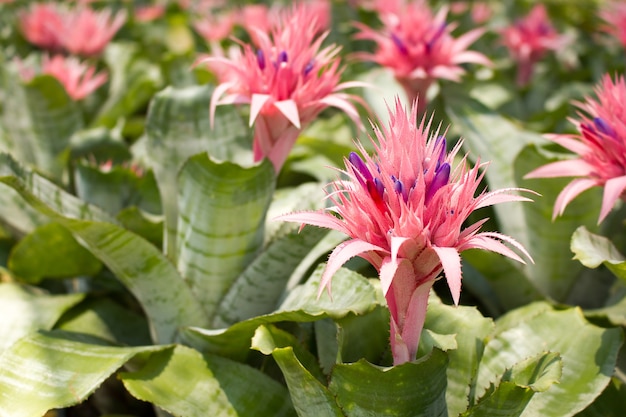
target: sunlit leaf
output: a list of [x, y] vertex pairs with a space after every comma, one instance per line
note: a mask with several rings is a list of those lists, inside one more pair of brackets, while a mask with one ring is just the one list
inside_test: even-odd
[[601, 265], [605, 266], [626, 284], [626, 259], [608, 238], [590, 232], [583, 226], [576, 229], [572, 236], [571, 245], [571, 249], [574, 254], [574, 259], [578, 260], [585, 266], [589, 268], [596, 268]]

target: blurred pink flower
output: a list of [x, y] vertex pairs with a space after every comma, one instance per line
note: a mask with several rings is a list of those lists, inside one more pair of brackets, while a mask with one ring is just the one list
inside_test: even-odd
[[585, 102], [575, 104], [587, 114], [579, 113], [580, 121], [570, 120], [577, 126], [579, 134], [560, 134], [546, 135], [550, 140], [577, 154], [578, 158], [555, 162], [540, 167], [526, 175], [526, 178], [579, 177], [570, 182], [557, 197], [553, 213], [553, 219], [562, 214], [569, 203], [582, 192], [594, 186], [604, 187], [603, 198], [598, 223], [604, 220], [620, 197], [624, 198], [626, 187], [626, 84], [623, 77], [618, 77], [614, 83], [607, 74], [595, 90], [598, 100], [588, 97]]
[[364, 258], [378, 270], [382, 287], [391, 315], [391, 347], [395, 365], [415, 359], [426, 313], [429, 291], [440, 273], [444, 272], [454, 303], [458, 305], [461, 289], [461, 263], [460, 252], [472, 248], [485, 249], [524, 262], [505, 242], [533, 261], [524, 248], [512, 238], [496, 232], [477, 232], [487, 219], [481, 220], [462, 229], [464, 224], [475, 210], [499, 203], [530, 200], [511, 192], [529, 190], [511, 189], [476, 193], [484, 174], [478, 171], [486, 164], [481, 164], [471, 167], [465, 157], [457, 167], [451, 166], [461, 145], [457, 144], [451, 152], [446, 153], [446, 139], [437, 132], [430, 133], [430, 123], [425, 123], [426, 117], [417, 125], [417, 106], [413, 107], [409, 117], [397, 99], [394, 112], [390, 110], [390, 120], [388, 129], [373, 127], [377, 139], [372, 141], [376, 155], [368, 156], [362, 144], [357, 144], [361, 156], [353, 152], [345, 161], [345, 170], [341, 171], [349, 179], [333, 182], [334, 191], [329, 196], [335, 206], [324, 211], [292, 213], [279, 216], [278, 220], [295, 222], [338, 230], [352, 238], [337, 247], [330, 256], [320, 284], [320, 293], [326, 288], [330, 291], [331, 278], [344, 263], [356, 256]]
[[502, 40], [503, 44], [507, 47], [511, 56], [518, 64], [517, 83], [520, 87], [526, 85], [530, 80], [534, 64], [543, 58], [547, 51], [562, 48], [568, 42], [566, 37], [559, 35], [552, 25], [548, 18], [544, 4], [536, 4], [531, 10], [527, 16], [518, 20], [512, 25], [506, 28], [501, 31]]
[[201, 35], [210, 45], [228, 38], [232, 34], [234, 26], [237, 20], [236, 12], [231, 10], [232, 11], [217, 12], [205, 15], [197, 19], [193, 22], [193, 26], [200, 36]]
[[466, 48], [484, 33], [484, 29], [475, 29], [455, 39], [451, 33], [455, 26], [446, 24], [447, 7], [443, 8], [434, 16], [425, 1], [417, 0], [409, 3], [398, 2], [399, 6], [389, 7], [387, 12], [379, 14], [385, 28], [381, 31], [377, 31], [361, 23], [354, 24], [361, 30], [356, 36], [357, 39], [368, 39], [376, 42], [377, 47], [374, 53], [365, 52], [356, 54], [358, 58], [375, 62], [392, 70], [396, 79], [403, 87], [411, 102], [419, 97], [419, 114], [423, 113], [427, 103], [426, 92], [435, 79], [445, 79], [458, 82], [464, 71], [460, 64], [465, 63], [477, 63], [490, 66], [490, 61], [482, 54]]
[[601, 27], [604, 31], [616, 37], [621, 42], [624, 47], [626, 47], [626, 4], [622, 1], [617, 1], [613, 0], [613, 1], [606, 2], [600, 12], [600, 16], [605, 20], [607, 24]]
[[165, 4], [156, 4], [152, 5], [142, 6], [137, 7], [134, 11], [134, 18], [136, 21], [144, 23], [151, 22], [160, 18], [165, 14], [166, 8]]
[[316, 117], [325, 107], [333, 106], [345, 111], [356, 123], [360, 123], [359, 115], [351, 100], [362, 102], [360, 98], [341, 92], [347, 88], [362, 85], [358, 83], [339, 83], [341, 74], [338, 46], [332, 45], [321, 49], [325, 34], [318, 37], [318, 24], [300, 4], [292, 10], [283, 12], [279, 23], [274, 25], [270, 33], [255, 29], [257, 42], [255, 46], [241, 43], [242, 52], [235, 57], [213, 56], [199, 60], [214, 71], [220, 83], [213, 93], [210, 112], [212, 119], [217, 105], [237, 103], [250, 103], [250, 126], [254, 125], [254, 139], [253, 150], [255, 162], [267, 156], [278, 172], [302, 129]]
[[60, 37], [64, 29], [64, 22], [62, 12], [57, 5], [50, 3], [34, 3], [26, 10], [21, 12], [19, 16], [19, 26], [25, 38], [32, 44], [47, 50], [54, 51], [60, 50], [62, 46], [62, 42]]
[[[43, 55], [40, 73], [50, 75], [56, 78], [64, 87], [69, 96], [75, 100], [81, 100], [93, 92], [107, 81], [107, 77], [105, 72], [96, 73], [96, 68], [78, 60], [76, 57], [65, 57], [61, 55], [56, 55], [51, 58], [47, 55]], [[20, 75], [24, 81], [29, 81], [36, 75], [36, 71], [29, 67], [25, 67], [20, 61], [17, 61]]]
[[64, 14], [64, 22], [65, 28], [62, 35], [62, 42], [64, 49], [71, 53], [84, 56], [93, 56], [101, 54], [104, 49], [124, 23], [126, 20], [126, 12], [123, 10], [113, 14], [112, 10], [106, 9], [96, 11], [86, 6], [78, 6]]

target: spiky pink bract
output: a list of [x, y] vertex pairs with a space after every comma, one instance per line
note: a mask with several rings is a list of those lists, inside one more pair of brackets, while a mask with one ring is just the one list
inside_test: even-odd
[[62, 42], [64, 49], [73, 54], [85, 56], [95, 56], [100, 55], [111, 40], [126, 21], [126, 12], [122, 10], [114, 14], [111, 10], [105, 9], [96, 11], [84, 5], [78, 6], [67, 12], [64, 17], [65, 23], [65, 29], [63, 33]]
[[518, 20], [512, 25], [506, 28], [501, 31], [502, 43], [507, 47], [512, 58], [516, 61], [518, 66], [517, 79], [516, 81], [519, 86], [524, 86], [530, 81], [535, 63], [542, 59], [548, 51], [561, 49], [567, 43], [567, 39], [563, 36], [559, 35], [549, 20], [545, 6], [542, 4], [536, 4], [526, 16]]
[[291, 10], [281, 13], [279, 20], [268, 33], [255, 28], [255, 45], [241, 43], [241, 53], [232, 58], [214, 56], [202, 59], [216, 74], [220, 83], [214, 92], [211, 104], [211, 119], [217, 105], [237, 103], [250, 103], [250, 126], [254, 125], [254, 137], [253, 150], [255, 162], [267, 157], [279, 171], [303, 127], [309, 123], [325, 108], [331, 106], [341, 109], [358, 124], [360, 120], [356, 109], [351, 101], [363, 101], [356, 96], [347, 94], [342, 91], [359, 83], [340, 83], [340, 62], [338, 54], [340, 48], [335, 45], [321, 47], [327, 33], [319, 35], [319, 22], [308, 13], [309, 8], [300, 3]]
[[413, 107], [409, 117], [398, 99], [394, 111], [390, 110], [389, 128], [373, 127], [377, 139], [373, 141], [375, 156], [369, 156], [361, 144], [357, 144], [360, 155], [352, 152], [346, 160], [344, 173], [349, 179], [333, 182], [334, 191], [329, 197], [336, 205], [326, 211], [293, 213], [279, 216], [279, 220], [295, 222], [338, 230], [351, 238], [332, 251], [322, 277], [320, 293], [330, 286], [332, 276], [350, 257], [359, 256], [367, 260], [378, 270], [382, 287], [391, 315], [391, 346], [395, 365], [415, 359], [420, 335], [424, 322], [430, 288], [443, 270], [455, 304], [458, 304], [461, 290], [461, 263], [460, 252], [473, 248], [484, 249], [502, 254], [518, 261], [525, 262], [505, 242], [532, 260], [524, 248], [510, 237], [494, 232], [478, 232], [486, 219], [463, 228], [471, 213], [480, 208], [503, 202], [530, 200], [511, 193], [520, 189], [509, 189], [476, 193], [483, 175], [480, 171], [485, 164], [470, 166], [465, 157], [458, 166], [453, 168], [454, 159], [460, 148], [459, 142], [450, 153], [446, 152], [446, 139], [436, 131], [431, 134], [431, 124], [423, 119], [419, 125], [415, 123], [417, 116], [417, 106]]
[[614, 0], [606, 2], [600, 11], [600, 15], [607, 23], [601, 27], [601, 29], [617, 38], [625, 48], [626, 46], [626, 2]]
[[29, 81], [38, 73], [50, 75], [56, 78], [64, 87], [69, 96], [75, 100], [81, 100], [93, 92], [107, 81], [107, 74], [103, 72], [97, 73], [95, 67], [91, 66], [75, 57], [65, 57], [61, 55], [56, 55], [52, 57], [44, 54], [41, 64], [41, 69], [37, 71], [30, 67], [25, 66], [21, 61], [16, 60], [21, 78], [25, 81]]
[[594, 186], [604, 187], [603, 198], [598, 223], [604, 220], [620, 197], [624, 198], [626, 187], [626, 84], [622, 76], [616, 78], [614, 83], [609, 75], [605, 75], [595, 90], [597, 101], [588, 96], [585, 101], [576, 104], [584, 113], [579, 112], [580, 121], [570, 120], [577, 126], [579, 134], [546, 135], [550, 140], [577, 154], [578, 158], [555, 162], [540, 167], [526, 175], [526, 178], [567, 177], [578, 177], [568, 184], [558, 196], [554, 206], [553, 219], [562, 214], [569, 203], [582, 192]]
[[419, 113], [423, 113], [427, 102], [426, 93], [431, 84], [439, 78], [458, 82], [465, 71], [460, 65], [464, 63], [476, 63], [486, 65], [492, 64], [485, 55], [466, 49], [483, 34], [484, 29], [475, 29], [457, 38], [452, 37], [451, 33], [455, 26], [446, 24], [447, 6], [434, 15], [424, 0], [416, 0], [408, 3], [400, 1], [392, 2], [379, 16], [385, 27], [381, 31], [375, 30], [361, 23], [354, 23], [360, 31], [355, 38], [376, 41], [376, 49], [373, 53], [365, 52], [354, 54], [362, 60], [372, 61], [392, 70], [396, 79], [403, 87], [410, 101], [417, 101], [420, 106]]

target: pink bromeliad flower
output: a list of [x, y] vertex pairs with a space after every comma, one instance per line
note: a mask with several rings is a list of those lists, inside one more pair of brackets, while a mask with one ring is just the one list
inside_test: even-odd
[[325, 107], [333, 106], [345, 111], [356, 123], [360, 123], [359, 115], [351, 100], [362, 101], [358, 97], [341, 92], [347, 88], [362, 85], [356, 82], [339, 83], [341, 72], [338, 54], [340, 48], [334, 45], [322, 48], [326, 34], [318, 35], [318, 22], [306, 13], [307, 9], [299, 5], [292, 10], [282, 13], [279, 21], [269, 33], [255, 29], [256, 46], [241, 43], [241, 53], [234, 57], [212, 56], [198, 61], [205, 63], [214, 71], [220, 83], [213, 93], [210, 111], [213, 119], [216, 106], [235, 103], [248, 103], [250, 107], [250, 126], [254, 125], [253, 155], [256, 162], [267, 156], [278, 172], [302, 129], [316, 117]]
[[19, 15], [19, 26], [26, 39], [32, 44], [44, 49], [52, 51], [57, 51], [61, 49], [62, 43], [60, 36], [63, 32], [64, 26], [63, 14], [59, 9], [57, 5], [50, 3], [33, 3], [30, 7]]
[[121, 11], [114, 14], [111, 10], [106, 9], [97, 11], [85, 6], [79, 6], [69, 11], [64, 17], [65, 28], [63, 32], [62, 39], [63, 48], [71, 53], [84, 56], [95, 56], [100, 54], [126, 21], [126, 11]]
[[611, 1], [606, 3], [604, 7], [600, 10], [600, 15], [607, 23], [601, 28], [606, 32], [616, 37], [621, 42], [624, 47], [626, 47], [626, 3], [619, 1]]
[[624, 200], [626, 187], [626, 84], [623, 77], [618, 77], [614, 83], [609, 76], [605, 75], [601, 83], [596, 89], [597, 101], [589, 97], [582, 103], [575, 104], [587, 114], [579, 113], [580, 121], [571, 120], [577, 126], [579, 134], [560, 134], [546, 135], [550, 140], [577, 154], [578, 158], [555, 162], [540, 167], [526, 175], [526, 178], [569, 177], [579, 177], [572, 181], [561, 191], [556, 200], [552, 218], [562, 214], [569, 203], [582, 192], [594, 186], [604, 187], [603, 198], [598, 223], [604, 220], [620, 197]]
[[[76, 57], [65, 57], [61, 55], [56, 55], [51, 58], [45, 54], [42, 59], [41, 69], [40, 73], [50, 75], [56, 78], [64, 87], [69, 96], [75, 100], [81, 100], [93, 92], [107, 81], [107, 74], [102, 72], [96, 73], [96, 68], [78, 60]], [[22, 62], [18, 61], [19, 72], [23, 81], [29, 81], [34, 77], [36, 72], [31, 68], [23, 66]]]
[[425, 1], [418, 0], [408, 3], [398, 1], [389, 3], [384, 13], [379, 14], [385, 28], [380, 32], [360, 23], [354, 23], [361, 32], [356, 35], [356, 39], [366, 39], [375, 41], [377, 45], [374, 53], [364, 52], [356, 54], [357, 58], [375, 62], [392, 70], [396, 79], [403, 87], [411, 102], [419, 98], [419, 113], [422, 114], [427, 104], [426, 92], [435, 79], [445, 79], [458, 82], [464, 71], [460, 64], [466, 63], [491, 64], [487, 57], [478, 52], [467, 50], [467, 47], [483, 34], [484, 29], [475, 29], [457, 38], [450, 35], [455, 26], [446, 24], [447, 6], [441, 9], [434, 16]]
[[498, 203], [530, 200], [511, 192], [529, 190], [507, 189], [476, 193], [483, 175], [480, 170], [485, 164], [470, 167], [465, 157], [459, 166], [453, 167], [454, 158], [461, 147], [459, 142], [450, 153], [446, 152], [446, 139], [435, 132], [429, 136], [430, 123], [416, 124], [417, 106], [413, 107], [409, 117], [397, 99], [395, 112], [390, 111], [389, 127], [385, 129], [374, 128], [376, 140], [372, 140], [376, 156], [369, 156], [361, 144], [357, 145], [361, 156], [353, 152], [345, 161], [345, 170], [341, 171], [349, 179], [333, 182], [334, 191], [329, 197], [336, 206], [324, 211], [295, 213], [278, 216], [279, 220], [295, 222], [338, 230], [351, 238], [338, 246], [331, 254], [321, 280], [320, 293], [326, 288], [330, 291], [331, 277], [345, 262], [355, 256], [363, 257], [378, 270], [383, 292], [391, 314], [391, 347], [395, 365], [415, 359], [427, 309], [429, 291], [440, 273], [444, 272], [454, 303], [458, 305], [461, 289], [461, 263], [460, 252], [473, 248], [489, 250], [525, 262], [506, 243], [518, 250], [532, 261], [525, 249], [511, 237], [495, 232], [478, 232], [487, 218], [463, 228], [464, 224], [475, 210]]
[[563, 47], [568, 41], [566, 37], [559, 35], [552, 25], [549, 19], [544, 4], [537, 4], [531, 10], [528, 15], [501, 31], [502, 40], [503, 44], [507, 47], [511, 56], [518, 63], [517, 84], [522, 87], [529, 82], [535, 63], [542, 59], [549, 50], [557, 50]]

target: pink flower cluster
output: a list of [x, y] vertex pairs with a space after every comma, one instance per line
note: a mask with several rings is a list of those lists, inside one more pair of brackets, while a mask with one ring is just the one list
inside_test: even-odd
[[369, 156], [362, 145], [358, 144], [360, 155], [352, 153], [345, 160], [345, 170], [341, 171], [349, 180], [340, 179], [333, 184], [334, 190], [330, 196], [335, 206], [323, 212], [305, 212], [282, 215], [277, 219], [338, 230], [351, 238], [332, 251], [322, 278], [320, 291], [330, 287], [332, 275], [349, 259], [359, 256], [371, 263], [379, 272], [382, 287], [391, 315], [391, 347], [395, 365], [414, 360], [425, 319], [430, 289], [443, 270], [455, 304], [458, 304], [461, 290], [461, 259], [459, 253], [472, 248], [489, 250], [522, 262], [521, 258], [503, 242], [507, 243], [531, 260], [525, 249], [510, 237], [494, 232], [478, 232], [487, 219], [466, 225], [471, 214], [480, 208], [506, 202], [529, 200], [512, 193], [521, 189], [507, 189], [477, 193], [483, 174], [479, 171], [484, 165], [479, 163], [470, 168], [466, 158], [455, 168], [454, 161], [462, 143], [457, 144], [451, 152], [446, 151], [446, 139], [437, 132], [430, 133], [430, 123], [416, 124], [417, 108], [413, 107], [409, 117], [398, 100], [394, 110], [390, 112], [389, 128], [375, 128], [374, 156]]
[[82, 4], [71, 7], [57, 3], [33, 3], [28, 9], [22, 12], [19, 18], [19, 24], [22, 32], [27, 40], [33, 44], [47, 50], [54, 52], [64, 51], [81, 56], [96, 56], [100, 54], [126, 20], [126, 13], [122, 11], [115, 13], [107, 9], [96, 11]]

